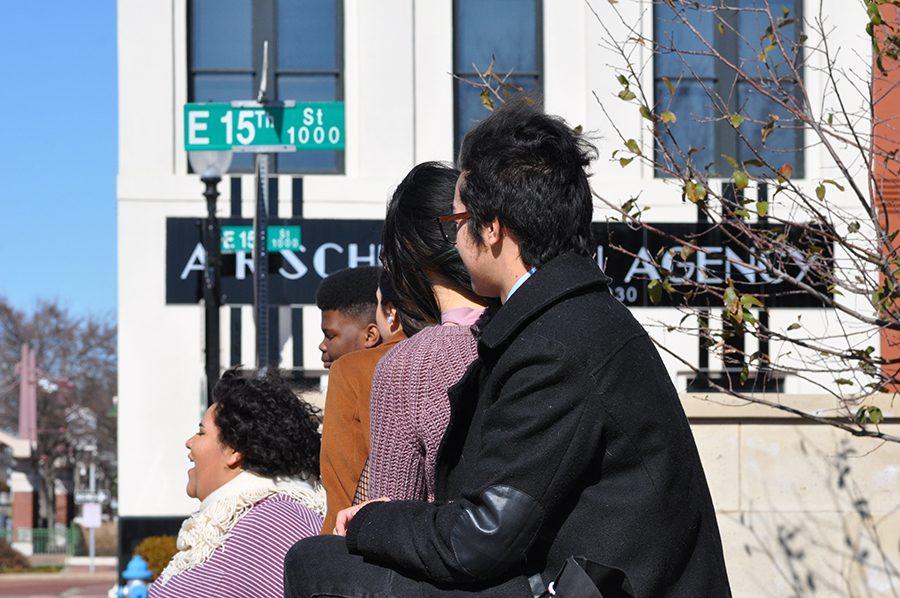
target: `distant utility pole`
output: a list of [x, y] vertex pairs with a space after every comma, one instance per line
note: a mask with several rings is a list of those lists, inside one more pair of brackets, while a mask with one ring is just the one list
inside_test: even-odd
[[20, 383], [19, 394], [19, 411], [18, 434], [20, 438], [29, 440], [34, 445], [37, 441], [37, 378], [36, 355], [27, 343], [22, 345], [21, 359], [18, 365]]

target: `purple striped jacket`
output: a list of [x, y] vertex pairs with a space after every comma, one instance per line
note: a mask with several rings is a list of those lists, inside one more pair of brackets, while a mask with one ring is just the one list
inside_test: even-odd
[[322, 517], [294, 499], [283, 495], [273, 495], [258, 502], [235, 524], [225, 544], [213, 553], [212, 557], [200, 566], [173, 576], [163, 586], [158, 580], [149, 587], [149, 598], [184, 598], [249, 596], [283, 596], [283, 561], [288, 550], [300, 539], [318, 534], [322, 525]]

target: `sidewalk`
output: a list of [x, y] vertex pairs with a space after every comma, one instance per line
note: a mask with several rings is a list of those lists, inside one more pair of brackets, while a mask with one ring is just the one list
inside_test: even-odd
[[57, 573], [16, 573], [0, 574], [0, 596], [7, 597], [20, 597], [41, 598], [45, 597], [88, 598], [105, 598], [109, 590], [116, 581], [116, 572], [113, 567], [99, 569], [94, 573], [90, 573], [85, 570], [67, 570]]

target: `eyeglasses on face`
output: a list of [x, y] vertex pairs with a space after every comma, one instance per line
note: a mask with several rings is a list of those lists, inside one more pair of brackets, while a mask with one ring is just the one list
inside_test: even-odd
[[472, 217], [467, 211], [456, 213], [437, 217], [436, 219], [444, 239], [449, 243], [455, 245], [457, 241], [457, 236], [459, 228]]

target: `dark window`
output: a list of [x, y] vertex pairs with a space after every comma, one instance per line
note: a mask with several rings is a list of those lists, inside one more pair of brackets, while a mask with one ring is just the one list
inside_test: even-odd
[[[702, 0], [698, 2], [654, 5], [654, 34], [658, 49], [654, 63], [656, 108], [658, 112], [672, 111], [678, 120], [671, 124], [657, 123], [656, 164], [682, 165], [690, 151], [693, 166], [712, 175], [730, 176], [733, 168], [723, 154], [743, 163], [749, 160], [762, 160], [777, 169], [784, 164], [791, 164], [795, 177], [803, 175], [803, 130], [801, 125], [773, 100], [759, 93], [748, 80], [737, 80], [733, 71], [712, 56], [697, 32], [729, 61], [740, 66], [752, 80], [770, 92], [776, 91], [775, 78], [791, 79], [791, 65], [777, 48], [768, 52], [766, 63], [758, 57], [768, 43], [763, 37], [770, 24], [764, 0], [734, 0], [727, 4], [735, 9], [711, 9], [715, 0]], [[793, 19], [780, 29], [779, 37], [783, 40], [791, 63], [800, 65], [801, 0], [780, 0], [769, 3], [774, 17]], [[745, 119], [740, 128], [744, 141], [727, 119], [730, 114], [739, 114]], [[769, 168], [747, 165], [748, 172], [757, 176], [775, 177]], [[772, 118], [777, 115], [776, 126], [762, 143], [762, 129]], [[780, 86], [787, 96], [797, 98], [797, 87], [788, 82]], [[657, 168], [657, 176], [667, 176], [663, 169]]]
[[[469, 81], [479, 82], [476, 70], [483, 73], [494, 58], [494, 71], [502, 76], [510, 74], [505, 89], [514, 92], [518, 88], [540, 100], [542, 89], [542, 0], [455, 0], [453, 9], [454, 27], [454, 75]], [[456, 152], [465, 133], [488, 114], [479, 96], [480, 90], [465, 81], [454, 79], [454, 123]]]
[[[263, 42], [269, 40], [267, 84], [269, 98], [277, 100], [317, 101], [343, 100], [343, 0], [191, 0], [189, 6], [189, 97], [192, 102], [226, 101], [255, 98], [262, 73]], [[275, 168], [280, 173], [338, 173], [343, 171], [343, 151], [308, 150], [277, 154]], [[235, 153], [231, 172], [253, 172], [253, 155]]]

